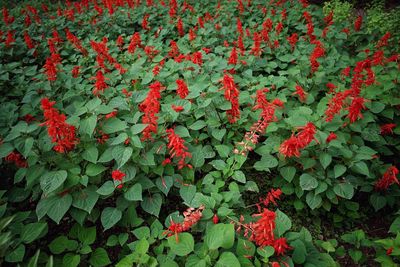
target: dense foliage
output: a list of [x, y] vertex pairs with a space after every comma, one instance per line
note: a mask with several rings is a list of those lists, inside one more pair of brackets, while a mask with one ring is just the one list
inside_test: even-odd
[[[306, 225], [294, 226], [288, 215], [276, 207], [287, 200], [298, 212], [319, 214], [333, 212], [335, 222], [341, 222], [344, 216], [359, 218], [357, 195], [367, 195], [368, 204], [377, 212], [386, 207], [398, 210], [397, 156], [400, 148], [399, 105], [400, 56], [398, 40], [389, 32], [382, 34], [366, 28], [368, 17], [340, 15], [340, 22], [335, 21], [335, 14], [301, 1], [231, 1], [81, 0], [60, 5], [28, 4], [9, 9], [3, 7], [0, 37], [1, 66], [0, 71], [0, 152], [2, 175], [0, 238], [1, 260], [11, 264], [59, 266], [130, 266], [134, 265], [157, 266], [337, 266], [334, 257], [337, 245], [333, 240], [314, 240]], [[341, 236], [342, 241], [355, 246], [350, 255], [355, 262], [363, 262], [362, 246], [374, 247], [379, 263], [392, 265], [400, 253], [400, 241], [393, 236], [378, 240], [367, 240], [363, 232], [359, 230]], [[400, 224], [397, 219], [390, 228], [392, 234], [399, 236]]]

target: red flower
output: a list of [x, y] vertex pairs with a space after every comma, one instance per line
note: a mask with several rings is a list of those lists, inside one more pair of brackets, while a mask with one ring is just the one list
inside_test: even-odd
[[354, 28], [356, 32], [360, 31], [362, 24], [363, 19], [362, 16], [358, 16], [356, 20], [355, 19]]
[[55, 102], [51, 101], [47, 98], [43, 98], [41, 101], [41, 107], [44, 113], [45, 122], [40, 125], [47, 125], [47, 130], [52, 142], [58, 144], [52, 148], [59, 153], [63, 153], [74, 149], [75, 145], [80, 141], [76, 136], [76, 129], [74, 126], [70, 125], [65, 122], [66, 118], [65, 114], [60, 114], [58, 110], [53, 107]]
[[139, 32], [135, 32], [135, 34], [133, 34], [130, 40], [130, 43], [128, 47], [128, 52], [134, 54], [136, 49], [137, 48], [142, 46], [141, 41], [141, 37]]
[[24, 40], [26, 45], [29, 50], [34, 48], [35, 46], [32, 40], [27, 31], [25, 31], [24, 34]]
[[214, 214], [213, 219], [212, 220], [214, 224], [217, 224], [219, 222], [219, 218], [218, 218], [217, 214]]
[[339, 113], [342, 109], [344, 102], [344, 101], [346, 98], [346, 94], [343, 92], [337, 92], [334, 97], [329, 100], [328, 105], [328, 106], [325, 112], [326, 118], [326, 122], [328, 122], [332, 121], [335, 115]]
[[183, 79], [180, 79], [176, 80], [177, 87], [177, 91], [176, 91], [178, 95], [181, 99], [185, 99], [189, 92], [188, 88], [184, 80]]
[[298, 139], [293, 135], [288, 139], [286, 140], [280, 145], [279, 152], [286, 157], [290, 157], [294, 156], [299, 157], [300, 155], [300, 150], [299, 152], [300, 147]]
[[334, 93], [336, 88], [337, 88], [336, 85], [335, 85], [332, 83], [327, 83], [326, 85], [329, 90], [328, 93], [331, 94], [329, 93]]
[[173, 129], [167, 129], [166, 131], [168, 140], [168, 144], [167, 146], [169, 150], [170, 158], [176, 158], [178, 161], [178, 169], [181, 169], [187, 166], [187, 167], [191, 168], [191, 165], [185, 163], [186, 158], [190, 158], [192, 157], [191, 153], [187, 151], [188, 149], [184, 144], [185, 141], [180, 136], [175, 133]]
[[144, 113], [142, 120], [143, 124], [148, 124], [144, 130], [142, 134], [142, 140], [152, 139], [151, 133], [157, 133], [157, 128], [158, 124], [157, 119], [158, 119], [157, 114], [160, 110], [160, 106], [159, 99], [161, 99], [161, 91], [165, 88], [160, 82], [156, 81], [149, 86], [150, 90], [146, 98], [139, 106], [139, 110]]
[[333, 140], [337, 139], [337, 135], [335, 133], [331, 132], [330, 133], [326, 139], [326, 143], [329, 143]]
[[254, 40], [253, 46], [250, 52], [250, 54], [253, 54], [255, 56], [260, 56], [262, 52], [262, 49], [260, 48], [261, 44], [261, 35], [259, 33], [255, 32], [253, 36], [253, 42]]
[[93, 94], [96, 96], [100, 94], [98, 93], [103, 93], [106, 88], [108, 88], [108, 86], [105, 81], [105, 78], [102, 71], [100, 70], [98, 70], [95, 77], [92, 78], [96, 80], [94, 87]]
[[380, 128], [380, 134], [382, 135], [393, 134], [393, 128], [397, 127], [395, 126], [397, 125], [393, 123], [389, 123], [387, 124], [381, 125]]
[[305, 102], [306, 100], [306, 94], [304, 90], [300, 85], [296, 85], [295, 90], [296, 88], [296, 92], [294, 94], [299, 96], [299, 98], [301, 102]]
[[69, 42], [76, 48], [85, 56], [89, 55], [88, 54], [88, 52], [82, 45], [80, 39], [75, 36], [75, 35], [70, 32], [68, 28], [65, 29], [66, 35], [66, 36]]
[[260, 204], [264, 204], [262, 205], [267, 206], [271, 203], [276, 206], [277, 205], [276, 201], [279, 200], [282, 193], [281, 189], [271, 189], [267, 194], [265, 198], [260, 198]]
[[73, 78], [77, 78], [79, 76], [80, 70], [80, 66], [75, 66], [72, 70], [72, 72], [71, 70], [72, 76]]
[[390, 256], [392, 253], [394, 248], [392, 247], [391, 246], [388, 250], [387, 248], [386, 255]]
[[150, 15], [149, 14], [145, 14], [143, 18], [142, 23], [141, 25], [143, 29], [147, 31], [147, 30], [151, 30], [150, 29], [148, 26], [148, 19]]
[[274, 239], [275, 220], [276, 216], [275, 212], [271, 211], [265, 208], [262, 213], [258, 214], [254, 214], [253, 217], [260, 217], [256, 222], [252, 222], [247, 225], [251, 230], [250, 241], [254, 241], [257, 246], [261, 247], [270, 246], [274, 244]]
[[179, 242], [177, 234], [181, 232], [185, 232], [187, 231], [195, 225], [202, 217], [202, 211], [203, 211], [205, 207], [204, 206], [200, 206], [200, 207], [196, 209], [192, 208], [188, 208], [183, 214], [184, 215], [184, 219], [182, 223], [177, 223], [175, 222], [171, 219], [170, 225], [166, 231], [163, 233], [165, 233], [169, 236], [175, 235], [176, 237], [176, 241]]
[[184, 36], [185, 32], [184, 34], [183, 24], [181, 18], [179, 18], [177, 22], [177, 27], [176, 25], [178, 32], [179, 36], [182, 36], [180, 37]]
[[171, 107], [172, 107], [172, 109], [176, 112], [180, 112], [184, 110], [185, 109], [181, 106], [177, 106], [173, 104]]
[[20, 153], [14, 151], [9, 154], [9, 155], [5, 157], [5, 161], [8, 162], [14, 162], [15, 165], [19, 168], [27, 168], [28, 166], [27, 162], [26, 161]]
[[286, 238], [282, 237], [283, 238], [276, 239], [274, 242], [273, 246], [275, 250], [276, 255], [278, 256], [283, 255], [285, 254], [287, 250], [291, 249], [291, 248], [287, 243]]
[[172, 163], [170, 162], [172, 162], [170, 158], [167, 158], [162, 162], [162, 166], [166, 166], [167, 165]]
[[237, 64], [238, 56], [236, 51], [236, 47], [233, 47], [229, 58], [228, 63], [230, 65], [235, 65]]
[[361, 110], [366, 109], [364, 103], [365, 103], [365, 99], [361, 97], [355, 97], [352, 101], [348, 109], [349, 111], [347, 118], [348, 117], [351, 123], [352, 123], [359, 119], [363, 117], [361, 113]]
[[377, 49], [378, 47], [378, 49], [382, 47], [384, 47], [388, 45], [388, 41], [391, 37], [391, 33], [389, 32], [387, 32], [379, 41], [376, 46]]
[[291, 36], [287, 37], [287, 39], [290, 45], [291, 45], [292, 51], [295, 49], [296, 44], [298, 40], [298, 35], [297, 33], [293, 33]]
[[112, 111], [112, 112], [105, 115], [105, 118], [108, 119], [115, 117], [116, 117], [116, 116], [118, 113], [118, 111]]
[[13, 32], [9, 30], [7, 33], [6, 39], [5, 43], [6, 47], [11, 47], [15, 42], [16, 41], [13, 35]]
[[123, 179], [126, 175], [126, 174], [118, 170], [113, 170], [112, 175], [112, 179], [115, 181], [119, 182], [118, 186], [116, 187], [118, 188], [122, 188], [123, 184], [122, 183]]
[[118, 49], [122, 49], [122, 48], [124, 44], [124, 40], [122, 35], [119, 35], [116, 41], [116, 45], [120, 48]]
[[239, 102], [239, 91], [236, 86], [233, 77], [227, 74], [225, 74], [222, 80], [224, 92], [224, 98], [230, 102], [231, 102], [231, 109], [226, 111], [227, 116], [230, 123], [235, 123], [237, 119], [241, 118], [240, 117]]
[[376, 182], [375, 187], [376, 190], [387, 190], [389, 186], [393, 184], [394, 183], [399, 184], [397, 177], [396, 177], [399, 172], [399, 170], [394, 166], [392, 166], [388, 168], [381, 179]]

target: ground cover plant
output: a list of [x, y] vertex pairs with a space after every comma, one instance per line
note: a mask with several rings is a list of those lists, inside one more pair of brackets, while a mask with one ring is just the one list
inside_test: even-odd
[[[330, 9], [300, 1], [270, 0], [205, 1], [151, 0], [82, 0], [59, 3], [34, 1], [3, 8], [0, 35], [0, 157], [1, 161], [0, 262], [5, 266], [331, 266], [369, 265], [398, 266], [400, 251], [399, 186], [398, 177], [400, 93], [399, 95], [400, 61], [398, 34], [373, 29], [366, 16], [334, 14], [335, 5]], [[378, 227], [370, 223], [372, 218], [381, 219]]]

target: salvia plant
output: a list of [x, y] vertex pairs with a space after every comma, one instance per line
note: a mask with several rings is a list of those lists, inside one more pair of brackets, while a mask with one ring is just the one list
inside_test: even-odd
[[[294, 225], [284, 210], [286, 200], [300, 212], [333, 212], [344, 206], [351, 210], [357, 195], [367, 196], [365, 205], [377, 211], [387, 208], [398, 208], [399, 184], [396, 156], [399, 152], [400, 59], [399, 42], [391, 33], [366, 33], [365, 16], [350, 16], [336, 22], [334, 9], [324, 15], [322, 8], [301, 0], [236, 0], [185, 1], [179, 0], [70, 0], [54, 3], [27, 2], [11, 8], [3, 6], [0, 36], [0, 158], [1, 162], [0, 251], [2, 264], [31, 266], [338, 266], [330, 250], [323, 249], [304, 225]], [[383, 251], [399, 246], [397, 238], [377, 241]], [[380, 255], [378, 262], [396, 261], [398, 251]], [[357, 243], [352, 258], [360, 262], [361, 244]], [[343, 240], [353, 245], [354, 238], [346, 235]]]

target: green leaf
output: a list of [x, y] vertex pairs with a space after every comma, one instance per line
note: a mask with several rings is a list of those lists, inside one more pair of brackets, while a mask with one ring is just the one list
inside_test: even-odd
[[223, 252], [219, 258], [219, 259], [215, 265], [215, 267], [240, 267], [241, 265], [239, 261], [236, 257], [232, 252]]
[[114, 183], [111, 181], [106, 181], [96, 192], [99, 194], [104, 196], [109, 195], [114, 192], [115, 188]]
[[32, 242], [38, 238], [45, 229], [47, 226], [47, 224], [45, 223], [31, 223], [24, 226], [21, 233], [21, 241], [27, 244], [31, 243]]
[[129, 200], [130, 201], [141, 201], [142, 199], [142, 185], [139, 183], [138, 183], [134, 185], [126, 192], [124, 194], [125, 199]]
[[137, 124], [133, 125], [130, 129], [132, 134], [135, 135], [136, 135], [142, 132], [148, 125], [149, 124]]
[[53, 254], [60, 254], [64, 252], [65, 251], [73, 251], [77, 249], [78, 247], [78, 242], [74, 240], [70, 240], [65, 236], [59, 236], [50, 243], [49, 246], [50, 252]]
[[370, 202], [376, 211], [380, 210], [381, 209], [386, 206], [387, 201], [385, 197], [377, 194], [372, 194], [370, 197]]
[[319, 157], [320, 162], [324, 169], [325, 169], [329, 166], [332, 161], [332, 156], [330, 154], [326, 153], [321, 153]]
[[337, 178], [344, 174], [345, 173], [347, 169], [346, 166], [345, 166], [341, 164], [338, 164], [334, 166], [334, 174], [335, 178]]
[[93, 115], [89, 117], [80, 121], [80, 133], [83, 134], [87, 134], [91, 137], [92, 136], [97, 124], [97, 116]]
[[111, 118], [106, 120], [103, 126], [103, 132], [107, 134], [115, 133], [123, 130], [127, 128], [127, 126], [126, 122], [119, 120], [121, 119], [115, 118]]
[[188, 128], [192, 130], [196, 130], [196, 131], [201, 129], [204, 128], [207, 124], [206, 125], [205, 121], [201, 120], [197, 120], [197, 121], [188, 127]]
[[0, 158], [3, 158], [7, 156], [12, 152], [13, 152], [14, 148], [12, 145], [13, 144], [8, 143], [4, 143], [0, 145]]
[[62, 266], [65, 267], [77, 267], [79, 265], [80, 261], [80, 255], [72, 254], [73, 253], [68, 253], [63, 257]]
[[257, 162], [254, 164], [254, 168], [259, 171], [269, 171], [269, 169], [274, 167], [278, 166], [278, 162], [276, 158], [274, 156], [270, 155], [265, 155], [263, 156], [262, 156], [261, 160]]
[[290, 183], [293, 179], [295, 175], [296, 171], [296, 168], [291, 166], [287, 166], [289, 167], [282, 167], [279, 171], [283, 178]]
[[359, 162], [355, 163], [353, 167], [352, 166], [352, 170], [356, 172], [364, 175], [369, 176], [369, 171], [368, 167], [366, 163], [361, 161], [362, 162]]
[[98, 155], [99, 153], [97, 147], [93, 146], [92, 146], [88, 148], [82, 153], [82, 158], [86, 160], [95, 164], [97, 163]]
[[146, 239], [142, 239], [136, 244], [135, 248], [135, 252], [136, 252], [143, 255], [147, 253], [149, 248], [149, 243]]
[[235, 171], [232, 177], [233, 177], [233, 179], [241, 183], [246, 183], [246, 179], [245, 175], [242, 171], [238, 170], [239, 171]]
[[108, 168], [106, 167], [101, 164], [97, 164], [89, 163], [86, 168], [86, 170], [85, 174], [91, 177], [95, 176], [103, 172]]
[[276, 230], [279, 237], [282, 237], [284, 233], [290, 229], [291, 229], [292, 225], [290, 218], [284, 213], [278, 209], [276, 211], [276, 217], [275, 222], [276, 226]]
[[93, 244], [96, 240], [96, 227], [92, 227], [86, 228], [81, 226], [77, 224], [78, 228], [78, 238], [80, 242], [84, 245], [89, 245]]
[[20, 262], [23, 260], [25, 253], [25, 246], [22, 244], [21, 244], [16, 248], [14, 249], [9, 251], [5, 256], [5, 260], [8, 262]]
[[298, 239], [289, 244], [293, 249], [292, 260], [293, 258], [294, 263], [298, 264], [302, 264], [304, 263], [306, 259], [307, 251], [305, 245], [301, 240]]
[[72, 204], [76, 208], [84, 210], [90, 214], [96, 203], [99, 197], [98, 193], [96, 193], [95, 188], [96, 187], [90, 187], [83, 190], [75, 192], [73, 196], [74, 196], [74, 200]]
[[206, 234], [205, 239], [205, 243], [211, 251], [212, 250], [217, 249], [220, 247], [227, 249], [231, 248], [233, 246], [234, 242], [235, 235], [234, 226], [231, 224], [226, 224], [218, 223], [220, 224], [211, 225]]
[[107, 207], [102, 211], [101, 218], [101, 222], [104, 228], [104, 230], [107, 230], [114, 226], [115, 224], [119, 222], [122, 217], [122, 212], [116, 208], [111, 207]]
[[48, 198], [41, 199], [38, 204], [36, 208], [36, 212], [38, 216], [39, 219], [43, 217], [46, 214], [54, 221], [58, 224], [62, 218], [69, 209], [72, 203], [72, 196], [69, 194], [67, 194], [63, 196], [56, 195]]
[[108, 256], [107, 251], [103, 248], [97, 248], [91, 255], [91, 256], [89, 260], [90, 264], [94, 266], [95, 267], [102, 267], [111, 264], [111, 262]]
[[196, 187], [192, 185], [182, 185], [180, 189], [180, 195], [186, 204], [190, 204], [196, 193]]
[[397, 234], [395, 233], [400, 232], [400, 217], [397, 217], [390, 226], [389, 231], [389, 233]]
[[317, 195], [313, 192], [308, 192], [308, 194], [306, 196], [306, 201], [309, 207], [313, 210], [319, 206], [322, 202], [322, 199], [320, 195], [318, 193]]
[[349, 183], [338, 183], [340, 184], [336, 184], [333, 189], [336, 195], [340, 196], [341, 197], [346, 199], [350, 199], [353, 197], [354, 193], [354, 186]]
[[185, 256], [187, 255], [194, 250], [194, 241], [193, 236], [189, 233], [179, 233], [177, 237], [176, 236], [172, 236], [168, 237], [168, 245], [170, 246], [172, 253], [176, 254], [178, 256]]
[[303, 190], [307, 190], [308, 191], [317, 188], [318, 184], [318, 181], [312, 176], [309, 174], [305, 173], [300, 176], [300, 186]]
[[22, 155], [26, 158], [28, 157], [29, 153], [30, 153], [34, 143], [34, 139], [31, 137], [29, 137], [25, 140], [24, 147]]
[[67, 178], [67, 173], [64, 169], [59, 171], [54, 171], [45, 173], [41, 178], [40, 185], [45, 194], [48, 194], [52, 192], [62, 185]]
[[161, 209], [162, 201], [162, 197], [159, 193], [155, 194], [150, 197], [145, 197], [141, 203], [141, 207], [142, 207], [144, 211], [158, 217], [159, 213]]
[[118, 165], [118, 168], [121, 168], [130, 158], [133, 152], [133, 149], [130, 147], [118, 146], [114, 148], [112, 152], [113, 157], [116, 161]]

